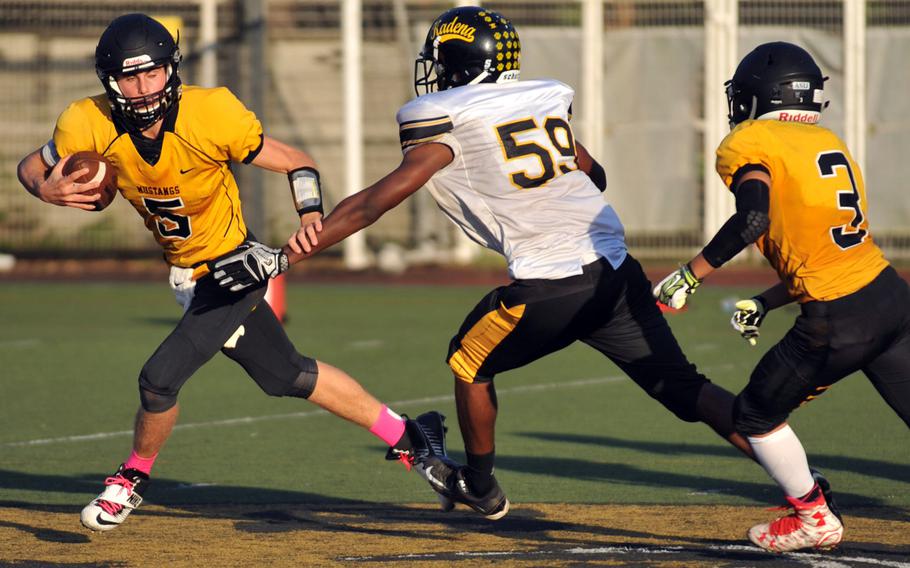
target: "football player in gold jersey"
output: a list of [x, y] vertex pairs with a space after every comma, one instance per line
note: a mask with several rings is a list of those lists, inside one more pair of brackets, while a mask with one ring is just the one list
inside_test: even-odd
[[910, 427], [910, 292], [872, 239], [866, 214], [867, 197], [862, 175], [843, 141], [831, 131], [816, 124], [824, 107], [822, 72], [804, 49], [790, 43], [778, 42], [760, 45], [742, 60], [727, 86], [731, 131], [717, 149], [716, 170], [736, 198], [736, 212], [697, 256], [654, 287], [655, 297], [672, 308], [681, 308], [703, 279], [750, 244], [755, 243], [779, 276], [780, 282], [755, 297], [737, 302], [731, 324], [754, 346], [767, 311], [797, 301], [801, 312], [791, 330], [761, 359], [735, 403], [736, 430], [748, 437], [758, 460], [784, 492], [794, 512], [773, 522], [756, 525], [747, 533], [752, 542], [765, 550], [780, 552], [809, 548], [828, 549], [842, 540], [843, 526], [825, 481], [809, 469], [804, 448], [786, 421], [791, 412], [851, 373], [861, 369], [890, 406]]
[[321, 229], [322, 197], [314, 161], [305, 153], [264, 135], [259, 121], [227, 88], [182, 87], [177, 71], [181, 56], [174, 38], [160, 23], [142, 14], [130, 14], [114, 19], [101, 36], [96, 51], [96, 70], [106, 94], [75, 101], [60, 115], [52, 140], [23, 159], [18, 170], [21, 183], [36, 197], [56, 205], [92, 210], [94, 198], [84, 193], [98, 185], [74, 183], [87, 169], [62, 176], [63, 165], [74, 152], [90, 150], [103, 154], [117, 167], [119, 192], [133, 205], [162, 248], [171, 270], [170, 282], [185, 311], [183, 318], [146, 363], [139, 376], [141, 406], [136, 418], [132, 453], [113, 476], [106, 478], [104, 491], [82, 510], [81, 523], [93, 530], [109, 530], [119, 526], [141, 502], [153, 463], [178, 418], [177, 394], [187, 379], [219, 351], [240, 364], [267, 395], [302, 397], [369, 430], [391, 447], [389, 454], [410, 465], [434, 451], [427, 436], [443, 439], [442, 416], [432, 411], [409, 421], [389, 410], [341, 370], [297, 352], [264, 298], [266, 279], [240, 292], [221, 289], [210, 275], [194, 280], [194, 268], [223, 255], [251, 249], [231, 163], [242, 162], [287, 175], [303, 232], [313, 237]]

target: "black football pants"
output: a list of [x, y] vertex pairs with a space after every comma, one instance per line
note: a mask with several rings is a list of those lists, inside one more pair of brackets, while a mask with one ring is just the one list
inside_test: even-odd
[[737, 431], [745, 435], [759, 435], [769, 432], [784, 422], [794, 409], [820, 395], [836, 382], [857, 371], [863, 371], [886, 402], [910, 428], [910, 287], [892, 268], [888, 267], [871, 283], [849, 296], [826, 302], [809, 302], [801, 305], [801, 313], [788, 333], [764, 355], [754, 370], [747, 385], [737, 398], [734, 414]]
[[617, 365], [643, 389], [684, 421], [698, 421], [696, 406], [700, 390], [707, 381], [686, 358], [652, 296], [650, 283], [636, 260], [630, 256], [615, 270], [604, 258], [584, 267], [582, 274], [555, 280], [535, 279], [517, 280], [486, 295], [466, 318], [458, 333], [450, 343], [447, 361], [457, 378], [469, 382], [489, 382], [496, 374], [520, 367], [565, 347], [577, 340], [594, 347]]
[[144, 410], [152, 412], [163, 412], [174, 406], [180, 389], [189, 377], [220, 350], [243, 367], [264, 392], [273, 396], [289, 396], [308, 397], [314, 387], [317, 370], [316, 361], [297, 352], [265, 299], [266, 285], [236, 293], [221, 289], [210, 275], [197, 281], [193, 301], [174, 330], [162, 343], [144, 366], [139, 376], [140, 396]]

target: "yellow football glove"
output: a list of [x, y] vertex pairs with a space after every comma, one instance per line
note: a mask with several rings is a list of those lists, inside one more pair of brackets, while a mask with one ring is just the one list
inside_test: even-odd
[[759, 328], [767, 312], [764, 302], [758, 297], [738, 301], [735, 305], [736, 310], [731, 319], [731, 324], [736, 331], [754, 347], [757, 343], [757, 339], [759, 336]]
[[685, 264], [662, 280], [653, 288], [652, 293], [657, 300], [662, 303], [673, 309], [680, 309], [685, 306], [688, 296], [697, 289], [701, 282], [692, 272], [688, 264]]

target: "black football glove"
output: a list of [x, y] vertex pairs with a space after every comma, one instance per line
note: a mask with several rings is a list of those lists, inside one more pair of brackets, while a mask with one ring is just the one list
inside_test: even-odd
[[280, 274], [287, 271], [289, 267], [289, 260], [287, 256], [282, 250], [272, 248], [255, 241], [246, 241], [234, 250], [209, 263], [214, 278], [220, 286], [235, 292], [240, 291], [270, 278], [275, 278]]

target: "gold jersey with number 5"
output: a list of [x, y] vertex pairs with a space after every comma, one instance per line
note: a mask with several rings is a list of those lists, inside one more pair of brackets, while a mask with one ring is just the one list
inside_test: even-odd
[[768, 120], [746, 120], [734, 128], [717, 149], [716, 171], [729, 188], [737, 171], [748, 164], [764, 166], [770, 172], [770, 228], [755, 243], [787, 286], [790, 294], [800, 302], [833, 300], [853, 293], [872, 281], [888, 264], [869, 231], [866, 192], [861, 172], [841, 139], [828, 129], [816, 125]]
[[160, 156], [153, 165], [141, 156], [129, 134], [115, 125], [106, 96], [101, 95], [79, 100], [71, 104], [59, 117], [52, 140], [42, 148], [41, 157], [51, 167], [62, 157], [81, 151], [92, 150], [107, 156], [116, 167], [119, 190], [142, 217], [146, 226], [164, 250], [167, 261], [173, 266], [190, 267], [232, 251], [246, 238], [247, 231], [242, 215], [238, 189], [231, 167], [231, 162], [250, 162], [258, 153], [263, 143], [261, 123], [227, 88], [209, 89], [185, 86], [179, 106], [166, 117], [162, 126]]

